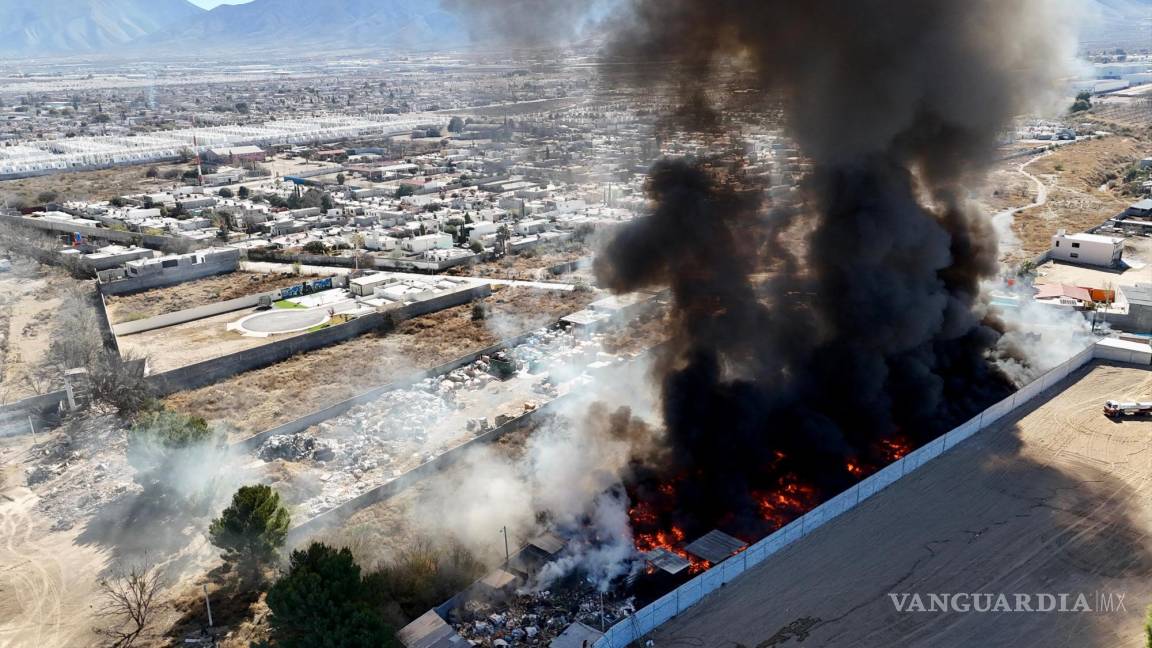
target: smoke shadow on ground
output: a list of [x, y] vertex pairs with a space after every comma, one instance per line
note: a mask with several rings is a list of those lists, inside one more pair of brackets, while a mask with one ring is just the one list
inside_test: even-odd
[[112, 573], [126, 565], [137, 564], [154, 564], [160, 566], [164, 575], [174, 577], [179, 575], [193, 562], [194, 556], [187, 551], [199, 539], [204, 539], [210, 517], [203, 512], [191, 511], [174, 496], [152, 490], [126, 493], [103, 507], [87, 523], [76, 539], [76, 544], [84, 546], [93, 545], [109, 551], [109, 561], [103, 575]]

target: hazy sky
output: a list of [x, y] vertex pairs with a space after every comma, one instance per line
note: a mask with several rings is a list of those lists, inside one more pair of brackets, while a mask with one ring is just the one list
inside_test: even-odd
[[244, 4], [252, 0], [189, 0], [194, 4], [198, 5], [204, 8], [209, 9], [222, 4]]

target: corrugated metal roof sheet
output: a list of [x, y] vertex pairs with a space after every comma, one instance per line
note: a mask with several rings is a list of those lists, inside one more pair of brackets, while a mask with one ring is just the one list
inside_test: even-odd
[[586, 646], [590, 646], [597, 640], [603, 637], [603, 633], [585, 624], [579, 622], [575, 622], [549, 644], [549, 648], [583, 648]]
[[456, 633], [434, 610], [430, 610], [423, 615], [399, 631], [396, 637], [408, 648], [463, 648], [470, 644]]
[[659, 548], [645, 553], [645, 559], [654, 566], [671, 574], [676, 574], [688, 568], [690, 564], [688, 560], [664, 548]]
[[748, 544], [719, 530], [714, 530], [685, 546], [685, 551], [691, 554], [704, 559], [713, 564], [723, 561], [746, 547]]

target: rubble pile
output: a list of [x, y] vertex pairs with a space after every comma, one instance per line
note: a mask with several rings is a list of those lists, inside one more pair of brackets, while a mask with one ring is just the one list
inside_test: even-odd
[[459, 618], [452, 624], [456, 632], [474, 646], [497, 648], [508, 647], [523, 647], [527, 648], [546, 647], [572, 623], [579, 621], [595, 628], [607, 628], [635, 612], [632, 599], [616, 599], [589, 588], [538, 592], [521, 594], [501, 603], [493, 603], [475, 600], [466, 602], [456, 613]]
[[[572, 385], [591, 364], [615, 362], [616, 358], [600, 351], [604, 335], [577, 335], [572, 330], [543, 328], [521, 344], [500, 354], [482, 356], [473, 362], [443, 374], [418, 381], [406, 388], [390, 390], [371, 402], [355, 406], [342, 415], [318, 424], [309, 434], [272, 437], [261, 446], [258, 456], [267, 461], [282, 460], [313, 463], [324, 469], [318, 477], [320, 493], [302, 504], [309, 515], [319, 514], [386, 482], [455, 446], [523, 414], [560, 395], [562, 385]], [[508, 380], [516, 380], [519, 374], [530, 383], [504, 386]], [[526, 387], [543, 398], [525, 401]]]
[[290, 461], [329, 461], [334, 459], [339, 449], [338, 444], [334, 441], [303, 434], [293, 434], [289, 435], [275, 435], [268, 438], [260, 447], [258, 451], [258, 456], [265, 461], [273, 461], [279, 459]]
[[106, 505], [136, 488], [131, 478], [134, 472], [126, 460], [126, 434], [113, 418], [95, 416], [76, 420], [68, 424], [61, 433], [34, 448], [25, 471], [26, 483], [39, 496], [35, 508], [54, 522], [51, 530], [56, 531], [68, 530]]
[[512, 354], [520, 366], [530, 373], [535, 374], [564, 367], [579, 369], [597, 360], [603, 347], [604, 334], [595, 333], [579, 337], [570, 329], [548, 329], [538, 332], [522, 344], [511, 349]]

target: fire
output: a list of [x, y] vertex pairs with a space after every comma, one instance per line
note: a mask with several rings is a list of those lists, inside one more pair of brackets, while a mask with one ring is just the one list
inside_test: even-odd
[[853, 460], [848, 460], [845, 467], [848, 473], [858, 478], [863, 477], [864, 473], [864, 469], [860, 464]]
[[[641, 501], [629, 509], [628, 513], [635, 533], [634, 543], [638, 552], [644, 553], [658, 549], [663, 549], [678, 555], [689, 562], [689, 572], [694, 574], [703, 571], [712, 565], [706, 561], [691, 555], [682, 548], [686, 540], [686, 532], [674, 523], [667, 529], [659, 528], [661, 524], [660, 516], [649, 501]], [[657, 488], [659, 492], [670, 499], [675, 497], [675, 486], [671, 483], [664, 483]], [[642, 529], [656, 529], [651, 531], [642, 531]]]
[[905, 437], [896, 437], [895, 438], [883, 439], [878, 442], [877, 449], [880, 456], [884, 459], [885, 463], [893, 463], [909, 453], [912, 449], [911, 445]]
[[674, 525], [670, 530], [659, 530], [649, 533], [637, 533], [635, 539], [635, 544], [638, 551], [642, 552], [646, 552], [662, 548], [679, 554], [677, 545], [684, 542], [685, 536], [684, 531]]
[[755, 494], [761, 517], [772, 525], [773, 529], [781, 528], [793, 519], [803, 514], [814, 506], [816, 502], [816, 494], [815, 489], [808, 485], [799, 483], [794, 475], [789, 475], [781, 478], [779, 487], [771, 492]]

